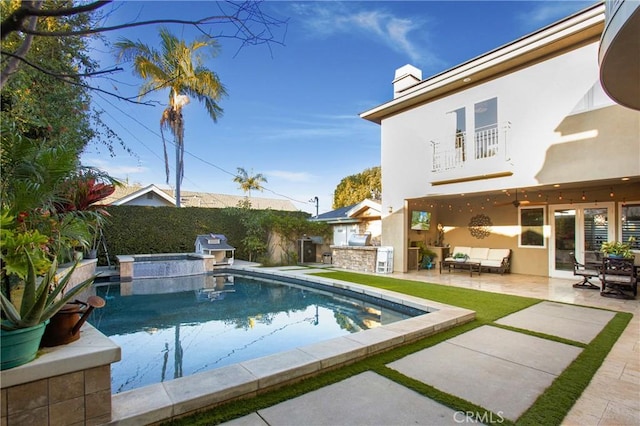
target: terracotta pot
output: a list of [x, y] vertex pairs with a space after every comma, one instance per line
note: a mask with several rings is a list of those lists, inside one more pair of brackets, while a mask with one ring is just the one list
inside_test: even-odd
[[104, 306], [105, 302], [103, 299], [97, 296], [90, 296], [86, 303], [77, 300], [73, 302], [65, 304], [51, 319], [45, 330], [41, 343], [42, 347], [51, 347], [70, 343], [79, 339], [80, 335], [80, 329], [93, 309]]

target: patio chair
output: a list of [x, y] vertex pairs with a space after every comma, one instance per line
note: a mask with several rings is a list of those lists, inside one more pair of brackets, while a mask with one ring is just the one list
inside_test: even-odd
[[590, 280], [591, 278], [598, 277], [600, 272], [595, 265], [593, 268], [584, 264], [578, 262], [576, 258], [574, 253], [570, 253], [574, 266], [574, 275], [582, 277], [582, 281], [574, 284], [573, 285], [574, 288], [592, 289], [600, 289], [600, 286], [593, 284]]
[[637, 295], [637, 287], [638, 283], [637, 270], [633, 259], [625, 259], [605, 257], [603, 261], [600, 278], [602, 283], [601, 296], [625, 299], [634, 299]]

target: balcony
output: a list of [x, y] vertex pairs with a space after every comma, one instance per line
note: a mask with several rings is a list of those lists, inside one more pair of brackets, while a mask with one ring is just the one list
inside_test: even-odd
[[[432, 141], [432, 172], [441, 175], [448, 175], [445, 177], [460, 177], [476, 171], [483, 173], [494, 170], [497, 164], [505, 164], [508, 159], [507, 150], [507, 139], [510, 123], [499, 125], [492, 125], [477, 129], [473, 134], [472, 140], [467, 136], [467, 132], [458, 132], [440, 141]], [[441, 178], [446, 176], [437, 176]]]
[[599, 57], [601, 83], [606, 92], [613, 100], [622, 105], [636, 110], [640, 110], [640, 56], [640, 36], [640, 3], [636, 0], [613, 0], [606, 2], [605, 17], [605, 28], [601, 39]]

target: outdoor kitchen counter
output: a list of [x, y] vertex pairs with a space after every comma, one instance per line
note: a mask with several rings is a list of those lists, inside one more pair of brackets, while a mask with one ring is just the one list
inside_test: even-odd
[[364, 272], [368, 272], [372, 273], [376, 271], [376, 263], [378, 247], [376, 246], [342, 246], [332, 245], [331, 247], [333, 265], [338, 268]]

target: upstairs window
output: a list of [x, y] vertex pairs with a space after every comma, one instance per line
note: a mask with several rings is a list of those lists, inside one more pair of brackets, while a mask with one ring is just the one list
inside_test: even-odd
[[474, 104], [475, 139], [475, 158], [479, 159], [496, 156], [498, 152], [498, 127], [497, 104], [497, 98], [493, 98]]
[[465, 142], [466, 132], [466, 123], [465, 108], [461, 108], [454, 111], [455, 121], [454, 145], [457, 153], [457, 156], [461, 162], [466, 160], [466, 146]]

